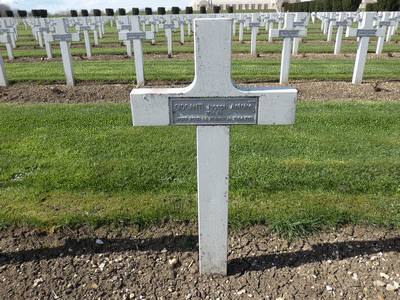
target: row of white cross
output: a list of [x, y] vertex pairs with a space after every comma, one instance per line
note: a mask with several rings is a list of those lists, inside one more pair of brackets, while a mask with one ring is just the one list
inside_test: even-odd
[[[359, 37], [359, 44], [352, 82], [361, 84], [370, 37], [378, 37], [377, 54], [382, 52], [385, 33], [388, 27], [388, 40], [389, 32], [393, 34], [399, 25], [400, 15], [396, 12], [370, 13], [359, 14], [342, 12], [342, 13], [316, 13], [311, 14], [312, 19], [315, 23], [315, 17], [320, 18], [322, 22], [321, 28], [326, 29], [329, 41], [332, 37], [333, 27], [338, 26], [334, 53], [338, 54], [340, 50], [343, 32], [343, 28], [347, 26], [346, 37]], [[81, 40], [81, 31], [84, 35], [87, 57], [92, 57], [89, 31], [93, 31], [96, 45], [98, 42], [98, 34], [102, 37], [105, 23], [115, 19], [108, 17], [84, 17], [80, 18], [48, 19], [24, 19], [25, 26], [31, 26], [33, 34], [39, 41], [40, 46], [43, 47], [42, 32], [44, 37], [44, 42], [48, 58], [52, 58], [50, 42], [59, 42], [61, 50], [67, 85], [74, 85], [75, 81], [72, 64], [72, 59], [69, 47], [69, 42]], [[239, 40], [243, 35], [244, 26], [251, 28], [251, 53], [255, 55], [258, 30], [261, 27], [269, 28], [269, 40], [275, 37], [283, 38], [282, 58], [281, 63], [280, 84], [286, 84], [289, 78], [290, 58], [291, 54], [298, 54], [298, 47], [301, 37], [307, 36], [307, 30], [310, 14], [306, 13], [266, 14], [255, 13], [251, 14], [231, 14], [234, 26], [233, 36], [236, 32], [236, 24], [239, 24]], [[142, 39], [155, 41], [155, 34], [159, 27], [165, 29], [168, 47], [168, 54], [172, 56], [172, 29], [181, 28], [181, 43], [184, 43], [184, 24], [188, 25], [188, 36], [191, 32], [191, 25], [193, 21], [193, 15], [167, 15], [163, 16], [120, 16], [116, 23], [119, 34], [119, 39], [126, 42], [128, 56], [132, 56], [132, 40], [134, 48], [137, 85], [141, 86], [145, 83]], [[0, 43], [5, 43], [8, 53], [9, 59], [13, 59], [13, 49], [17, 35], [17, 27], [20, 21], [12, 18], [0, 19], [0, 32], [4, 32], [0, 37]], [[219, 18], [225, 15], [198, 15], [198, 17], [209, 18]], [[360, 22], [357, 29], [351, 27], [353, 19]], [[75, 26], [77, 33], [69, 33], [69, 26]], [[146, 25], [151, 25], [151, 31], [145, 31]], [[0, 84], [7, 84], [6, 76]], [[278, 29], [274, 29], [273, 23], [278, 23]]]

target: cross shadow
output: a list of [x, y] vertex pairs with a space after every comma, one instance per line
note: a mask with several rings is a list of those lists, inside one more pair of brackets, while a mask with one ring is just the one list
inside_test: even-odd
[[[128, 251], [149, 251], [160, 252], [166, 248], [169, 254], [187, 252], [198, 252], [197, 243], [198, 239], [198, 235], [180, 235], [178, 236], [166, 236], [158, 238], [142, 239], [126, 239], [122, 238], [108, 239], [102, 239], [103, 244], [96, 244], [96, 238], [76, 239], [67, 239], [63, 245], [58, 247], [46, 247], [39, 249], [23, 250], [11, 252], [0, 252], [0, 266], [11, 264], [18, 264], [35, 261], [49, 260], [67, 256], [72, 257], [88, 254], [105, 253], [118, 253]], [[322, 243], [314, 245], [310, 249], [284, 253], [271, 253], [263, 255], [235, 258], [228, 260], [228, 275], [232, 275], [239, 274], [250, 271], [261, 271], [273, 268], [297, 267], [301, 265], [316, 262], [321, 262], [329, 260], [341, 260], [354, 257], [361, 255], [380, 255], [380, 253], [395, 252], [400, 253], [400, 236], [395, 238], [383, 239], [368, 241], [353, 241], [329, 243]]]
[[274, 268], [278, 269], [288, 267], [297, 267], [301, 265], [316, 262], [320, 262], [331, 260], [342, 260], [362, 255], [380, 255], [380, 253], [395, 252], [400, 253], [400, 237], [375, 240], [371, 241], [353, 241], [330, 243], [323, 243], [314, 245], [309, 249], [292, 252], [275, 254], [270, 254], [241, 258], [237, 258], [230, 260], [228, 270], [229, 275], [244, 273], [246, 271], [262, 271], [266, 269]]

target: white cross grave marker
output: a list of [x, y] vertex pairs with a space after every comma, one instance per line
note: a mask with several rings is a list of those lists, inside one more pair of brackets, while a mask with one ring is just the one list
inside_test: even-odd
[[[7, 43], [13, 46], [12, 47], [12, 48], [16, 48], [16, 39], [17, 31], [16, 27], [10, 26], [8, 26], [6, 20], [0, 18], [0, 33], [7, 34], [10, 36], [10, 43]], [[8, 52], [9, 52], [7, 44], [6, 44]]]
[[80, 41], [80, 34], [76, 33], [70, 34], [66, 21], [64, 18], [56, 19], [56, 23], [55, 28], [56, 34], [45, 34], [44, 36], [46, 42], [59, 42], [61, 51], [62, 58], [66, 80], [67, 85], [73, 86], [75, 83], [72, 60], [70, 49], [68, 42], [75, 41]]
[[0, 86], [4, 86], [4, 87], [9, 85], [6, 74], [5, 69], [3, 58], [0, 52]]
[[272, 37], [271, 33], [273, 29], [274, 31], [274, 23], [278, 23], [278, 21], [277, 17], [275, 17], [271, 15], [269, 19], [268, 18], [268, 23], [270, 23], [269, 28], [269, 32], [268, 41], [270, 42], [272, 41]]
[[385, 35], [385, 29], [382, 28], [378, 29], [373, 29], [373, 25], [374, 17], [375, 13], [365, 12], [363, 14], [361, 25], [359, 28], [347, 28], [346, 33], [346, 37], [359, 37], [360, 39], [356, 56], [355, 66], [354, 68], [352, 82], [354, 84], [361, 83], [364, 71], [366, 61], [369, 42], [370, 37], [377, 37]]
[[227, 274], [227, 243], [228, 221], [229, 162], [230, 125], [241, 124], [268, 125], [288, 125], [294, 123], [297, 97], [297, 89], [288, 87], [272, 88], [247, 88], [235, 86], [231, 78], [232, 19], [198, 19], [194, 20], [195, 79], [190, 86], [183, 88], [157, 89], [132, 89], [130, 96], [133, 121], [133, 126], [197, 125], [197, 161], [198, 195], [200, 274], [206, 274], [215, 273], [223, 275]]
[[[298, 12], [300, 13], [295, 13], [295, 16], [293, 25], [295, 29], [302, 30], [303, 32], [307, 30], [306, 27], [308, 27], [309, 23], [309, 15], [308, 13], [304, 13]], [[293, 45], [292, 54], [296, 54], [297, 56], [298, 52], [299, 44], [301, 40], [301, 37], [294, 37], [293, 40]]]
[[331, 12], [329, 17], [326, 21], [328, 25], [329, 24], [327, 31], [327, 41], [331, 41], [332, 40], [333, 30], [333, 22], [336, 22], [337, 20], [336, 14], [335, 12]]
[[280, 84], [285, 84], [288, 82], [290, 65], [291, 53], [292, 38], [299, 37], [303, 37], [307, 35], [307, 30], [302, 28], [303, 29], [294, 29], [294, 14], [288, 12], [285, 16], [285, 23], [284, 28], [280, 29], [270, 29], [270, 37], [278, 37], [283, 38], [283, 43], [281, 63]]
[[99, 46], [99, 37], [97, 21], [96, 21], [95, 17], [87, 17], [90, 18], [90, 23], [87, 24], [90, 25], [94, 26], [93, 34], [96, 47], [98, 44]]
[[13, 48], [11, 44], [11, 38], [8, 33], [5, 33], [0, 35], [0, 41], [1, 45], [3, 42], [6, 46], [7, 51], [9, 60], [13, 60], [14, 59]]
[[180, 27], [180, 31], [181, 45], [185, 44], [184, 43], [184, 31], [185, 33], [184, 28], [185, 24], [187, 24], [187, 22], [185, 16], [186, 15], [181, 14], [180, 16], [179, 14], [179, 19], [178, 23]]
[[78, 32], [83, 31], [85, 43], [87, 57], [90, 58], [92, 57], [91, 47], [89, 31], [91, 30], [93, 31], [96, 29], [94, 25], [89, 25], [89, 21], [88, 17], [84, 17], [80, 20], [82, 20], [82, 24], [75, 27], [77, 31]]
[[336, 55], [340, 53], [341, 46], [343, 33], [343, 27], [345, 26], [350, 28], [351, 24], [352, 26], [352, 21], [346, 21], [345, 18], [345, 14], [344, 12], [340, 12], [337, 21], [332, 21], [331, 24], [332, 28], [334, 26], [338, 26], [336, 37], [334, 53]]
[[244, 17], [242, 13], [239, 16], [239, 18], [237, 22], [238, 24], [239, 22], [239, 42], [243, 42], [243, 38], [244, 24], [246, 22], [246, 18], [245, 20]]
[[395, 34], [395, 32], [398, 28], [400, 19], [400, 12], [392, 12], [391, 11], [389, 20], [394, 22], [395, 23], [394, 26], [390, 26], [388, 31], [387, 34], [386, 38], [386, 42], [388, 42], [391, 40], [391, 36]]
[[251, 37], [251, 54], [256, 54], [257, 34], [258, 36], [259, 27], [264, 27], [265, 25], [265, 23], [260, 22], [260, 14], [258, 13], [254, 13], [252, 16], [251, 22], [248, 23], [249, 26], [252, 30]]
[[[155, 32], [157, 26], [156, 26], [159, 22], [155, 20], [155, 19], [154, 15], [150, 15], [146, 17], [148, 18], [147, 19], [146, 24], [149, 25], [150, 25], [151, 29], [150, 31], [153, 32]], [[156, 41], [155, 40], [155, 34], [154, 37], [153, 36], [151, 44], [154, 45], [155, 45]]]
[[173, 48], [172, 29], [174, 29], [178, 28], [178, 24], [174, 22], [172, 22], [171, 17], [172, 16], [168, 15], [164, 17], [165, 21], [166, 22], [159, 27], [166, 29], [165, 30], [165, 34], [167, 38], [168, 56], [171, 57], [172, 55]]
[[[131, 16], [132, 31], [123, 31], [119, 32], [119, 39], [127, 41], [127, 47], [131, 45], [130, 40], [133, 40], [134, 52], [135, 63], [136, 75], [137, 86], [144, 85], [145, 81], [144, 74], [144, 63], [142, 41], [144, 39], [154, 39], [155, 33], [152, 31], [149, 32], [147, 31], [144, 32], [140, 30], [140, 23], [139, 16]], [[132, 56], [132, 51], [130, 46], [128, 50], [128, 56]], [[130, 54], [129, 52], [130, 48]]]
[[[381, 20], [373, 22], [375, 26], [380, 26], [380, 28], [382, 28], [386, 30], [387, 26], [389, 26], [389, 31], [391, 30], [390, 26], [394, 26], [395, 24], [395, 22], [389, 20], [389, 12], [383, 12]], [[380, 36], [378, 39], [376, 51], [376, 54], [382, 54], [383, 46], [385, 38], [384, 36]]]

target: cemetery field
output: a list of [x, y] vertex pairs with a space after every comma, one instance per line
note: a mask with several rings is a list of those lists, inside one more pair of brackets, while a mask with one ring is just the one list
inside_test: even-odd
[[[66, 86], [58, 43], [51, 44], [54, 58], [48, 59], [29, 29], [20, 28], [14, 60], [9, 60], [5, 46], [0, 46], [10, 86], [0, 88], [0, 299], [26, 298], [83, 299], [344, 299], [398, 299], [400, 295], [400, 238], [400, 89], [399, 80], [400, 60], [399, 35], [395, 34], [390, 42], [384, 44], [383, 54], [375, 54], [377, 39], [371, 38], [362, 84], [350, 83], [358, 44], [355, 38], [344, 38], [340, 55], [333, 55], [335, 42], [327, 42], [318, 22], [309, 26], [308, 35], [301, 42], [298, 55], [292, 55], [288, 86], [298, 88], [298, 100], [295, 124], [290, 126], [231, 126], [229, 189], [229, 223], [227, 276], [199, 274], [199, 244], [197, 201], [196, 130], [193, 126], [133, 127], [128, 97], [136, 82], [134, 59], [126, 55], [126, 48], [118, 38], [117, 29], [106, 24], [106, 33], [97, 46], [91, 37], [93, 58], [87, 59], [84, 42], [71, 42], [71, 49], [76, 86]], [[156, 34], [156, 44], [143, 43], [146, 87], [185, 87], [194, 79], [193, 36], [187, 37], [181, 46], [179, 32], [173, 34], [174, 48], [171, 58], [167, 54], [167, 41], [162, 30]], [[250, 31], [245, 31], [243, 43], [234, 35], [232, 49], [232, 78], [238, 85], [279, 87], [282, 38], [269, 42], [266, 31], [261, 28], [257, 44], [257, 54], [250, 55]]]

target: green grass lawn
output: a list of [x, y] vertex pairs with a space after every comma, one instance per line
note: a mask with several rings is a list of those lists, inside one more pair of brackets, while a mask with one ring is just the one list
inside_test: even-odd
[[[291, 60], [289, 79], [298, 79], [339, 80], [351, 81], [355, 59], [324, 59], [312, 60], [305, 59]], [[136, 80], [134, 59], [129, 59], [124, 60], [102, 61], [77, 61], [73, 63], [75, 77], [77, 81], [131, 82]], [[65, 78], [62, 62], [42, 62], [37, 64], [27, 63], [14, 63], [5, 65], [7, 77], [10, 83], [29, 81], [44, 82], [64, 82]], [[279, 80], [281, 59], [258, 58], [260, 59], [232, 59], [232, 79], [249, 80]], [[194, 77], [194, 60], [145, 60], [145, 80], [165, 80], [191, 82]], [[399, 74], [400, 60], [378, 59], [367, 59], [363, 79], [388, 78], [397, 78]]]
[[[46, 227], [88, 224], [131, 223], [152, 224], [165, 219], [197, 221], [196, 170], [196, 135], [194, 126], [170, 127], [133, 127], [129, 104], [39, 105], [10, 105], [2, 104], [0, 109], [0, 223], [5, 225], [13, 223]], [[298, 106], [295, 126], [232, 126], [231, 133], [230, 187], [229, 221], [231, 226], [243, 226], [255, 223], [266, 223], [272, 230], [290, 237], [316, 230], [350, 224], [365, 224], [400, 228], [400, 104], [395, 102], [339, 102], [335, 103], [301, 102]]]

